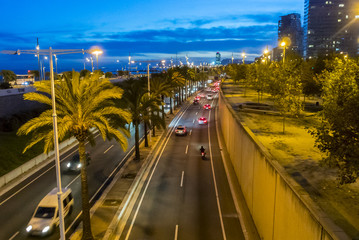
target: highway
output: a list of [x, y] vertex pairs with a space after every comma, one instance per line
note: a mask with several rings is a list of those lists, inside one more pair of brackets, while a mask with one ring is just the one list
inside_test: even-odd
[[[0, 197], [0, 222], [1, 228], [0, 235], [0, 239], [38, 239], [38, 237], [27, 236], [25, 229], [36, 207], [43, 197], [56, 187], [56, 180], [54, 163], [53, 162], [40, 169], [34, 174]], [[96, 140], [96, 146], [92, 148], [88, 143], [85, 148], [91, 154], [91, 162], [88, 168], [89, 194], [93, 202], [98, 190], [105, 182], [114, 170], [124, 158], [134, 145], [134, 127], [131, 130], [131, 138], [129, 141], [129, 148], [125, 153], [115, 141], [108, 141], [104, 142], [101, 137], [97, 135]], [[65, 225], [67, 230], [70, 227], [81, 211], [81, 185], [79, 173], [70, 173], [62, 172], [62, 186], [71, 188], [73, 193], [75, 203], [73, 212], [69, 216], [65, 218]], [[77, 151], [77, 146], [62, 154], [60, 158], [62, 170], [64, 165]], [[59, 239], [59, 231], [57, 227], [55, 233], [42, 239]], [[141, 126], [140, 131], [140, 137], [144, 134]]]
[[[186, 126], [188, 130], [188, 136], [176, 136], [173, 132], [167, 139], [143, 188], [130, 215], [120, 239], [181, 239], [185, 240], [204, 239], [208, 240], [233, 239], [244, 239], [240, 222], [234, 205], [223, 164], [217, 138], [215, 119], [217, 100], [208, 101], [202, 97], [199, 105], [191, 105], [184, 107], [180, 113], [182, 117], [173, 124]], [[199, 149], [202, 145], [206, 149], [207, 159], [202, 161]], [[197, 119], [204, 116], [209, 120], [207, 125], [199, 125]], [[212, 110], [204, 110], [203, 105], [208, 103], [212, 104]]]

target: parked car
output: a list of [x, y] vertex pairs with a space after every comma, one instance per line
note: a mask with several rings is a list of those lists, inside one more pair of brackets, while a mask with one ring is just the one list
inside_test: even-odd
[[[58, 207], [57, 188], [55, 188], [47, 194], [40, 202], [36, 208], [26, 228], [26, 232], [30, 235], [43, 236], [51, 234], [54, 230], [59, 224], [59, 212]], [[71, 189], [69, 188], [65, 188], [61, 190], [63, 191], [61, 198], [63, 202], [63, 213], [65, 217], [71, 213], [74, 205], [74, 202]]]
[[177, 126], [175, 130], [175, 134], [178, 135], [184, 136], [187, 135], [187, 130], [186, 126], [180, 125], [178, 126]]
[[200, 125], [204, 125], [208, 123], [206, 118], [204, 117], [200, 117], [198, 120], [198, 122]]
[[[72, 158], [65, 164], [65, 171], [70, 172], [79, 172], [81, 170], [82, 164], [80, 162], [80, 157], [78, 153], [75, 153]], [[88, 166], [89, 164], [91, 159], [90, 154], [89, 152], [86, 152], [86, 160]]]

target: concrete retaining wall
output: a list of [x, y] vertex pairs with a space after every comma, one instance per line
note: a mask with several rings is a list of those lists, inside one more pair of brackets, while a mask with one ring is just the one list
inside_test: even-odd
[[[8, 173], [0, 177], [0, 187], [1, 187], [7, 184], [24, 173], [28, 171], [39, 164], [44, 162], [44, 161], [52, 159], [54, 155], [54, 151], [52, 151], [48, 153], [50, 154], [40, 154], [40, 155], [25, 163], [19, 167]], [[68, 146], [73, 145], [76, 140], [75, 138], [71, 138], [67, 140], [60, 143], [59, 144], [59, 150], [61, 150]]]
[[273, 160], [271, 156], [256, 138], [251, 131], [245, 124], [240, 122], [233, 110], [220, 92], [219, 101], [219, 121], [224, 137], [226, 146], [247, 204], [261, 238], [265, 239], [301, 240], [306, 239], [310, 240], [339, 239], [351, 239], [328, 218], [312, 201], [305, 190], [293, 180], [277, 162]]

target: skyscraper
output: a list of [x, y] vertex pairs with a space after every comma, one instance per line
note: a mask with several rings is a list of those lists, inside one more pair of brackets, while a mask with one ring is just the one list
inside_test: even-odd
[[216, 54], [216, 59], [215, 64], [217, 65], [221, 65], [221, 55], [218, 51]]
[[301, 24], [301, 19], [300, 14], [296, 13], [292, 13], [284, 16], [281, 16], [281, 18], [278, 23], [278, 42], [282, 41], [285, 37], [289, 38], [291, 41], [289, 48], [290, 49], [300, 55], [304, 54], [303, 53], [303, 30]]
[[359, 14], [359, 0], [305, 0], [304, 32], [304, 56], [308, 58], [315, 57], [332, 53], [340, 53], [347, 54], [350, 56], [356, 56], [358, 52], [359, 22], [358, 16]]

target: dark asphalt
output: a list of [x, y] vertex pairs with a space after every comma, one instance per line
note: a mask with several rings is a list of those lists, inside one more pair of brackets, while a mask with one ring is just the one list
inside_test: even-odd
[[[222, 161], [217, 139], [215, 121], [215, 106], [210, 110], [204, 110], [202, 106], [207, 103], [212, 103], [202, 98], [199, 105], [191, 105], [187, 110], [177, 125], [186, 125], [191, 134], [184, 136], [176, 136], [172, 134], [156, 168], [145, 194], [142, 202], [138, 199], [136, 205], [141, 204], [137, 216], [135, 206], [121, 239], [181, 239], [185, 240], [200, 239], [212, 240], [227, 239], [244, 239], [240, 224], [233, 201]], [[211, 163], [211, 152], [219, 197], [217, 201]], [[209, 118], [209, 125], [199, 125], [197, 119], [202, 116]], [[206, 150], [207, 159], [202, 161], [199, 149], [203, 145]], [[134, 226], [130, 224], [134, 218]], [[216, 100], [212, 102], [216, 105]], [[220, 204], [220, 212], [218, 207]]]
[[[25, 229], [36, 207], [42, 198], [56, 186], [56, 180], [54, 163], [50, 163], [31, 176], [8, 192], [4, 194], [0, 197], [0, 223], [1, 227], [0, 236], [0, 240], [15, 239], [38, 239], [40, 238], [27, 236]], [[119, 164], [126, 154], [115, 141], [108, 141], [104, 142], [101, 137], [96, 137], [97, 142], [96, 146], [92, 148], [88, 143], [85, 149], [91, 153], [91, 162], [88, 168], [89, 194], [92, 198], [97, 191], [115, 168]], [[68, 173], [62, 172], [62, 187], [69, 186], [72, 190], [75, 202], [74, 209], [71, 215], [65, 218], [65, 226], [68, 228], [81, 211], [81, 186], [79, 173]], [[60, 160], [62, 169], [67, 160], [71, 159], [72, 155], [78, 151], [76, 146], [65, 153], [61, 154]], [[59, 232], [58, 227], [56, 232], [50, 236], [41, 239], [59, 239]], [[131, 130], [131, 136], [128, 152], [134, 144], [134, 127]], [[143, 135], [141, 127], [140, 137]]]

